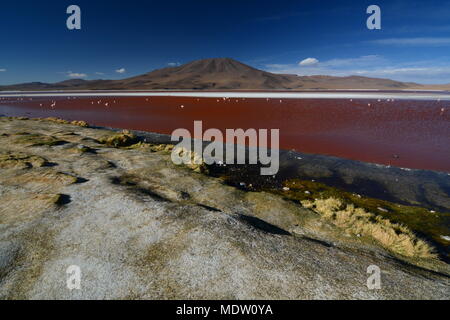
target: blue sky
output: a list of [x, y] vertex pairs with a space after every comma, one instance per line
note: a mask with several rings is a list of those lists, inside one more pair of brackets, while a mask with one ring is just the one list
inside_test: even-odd
[[[230, 57], [264, 70], [281, 73], [295, 73], [301, 75], [323, 74], [342, 76], [351, 74], [425, 83], [450, 83], [450, 1], [419, 1], [415, 0], [327, 1], [260, 1], [246, 0], [210, 1], [196, 0], [174, 1], [141, 1], [71, 0], [13, 1], [3, 0], [0, 12], [0, 84], [36, 81], [53, 82], [74, 78], [95, 79], [118, 79], [140, 74], [159, 68], [203, 58]], [[82, 15], [82, 29], [74, 31], [66, 29], [66, 8], [72, 4], [80, 5]], [[366, 8], [373, 3], [380, 6], [382, 14], [382, 30], [367, 30], [366, 25]]]

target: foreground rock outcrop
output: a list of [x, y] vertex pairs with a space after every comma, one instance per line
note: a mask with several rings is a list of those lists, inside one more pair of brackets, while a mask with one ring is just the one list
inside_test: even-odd
[[[0, 118], [0, 299], [11, 299], [277, 299], [450, 299], [449, 265], [435, 259], [411, 260], [393, 255], [382, 248], [342, 234], [338, 228], [315, 212], [277, 195], [264, 192], [247, 192], [226, 185], [220, 180], [171, 163], [168, 147], [143, 144], [118, 149], [104, 141], [114, 141], [115, 132], [47, 121]], [[72, 265], [79, 266], [82, 273], [80, 290], [68, 290], [66, 269]], [[368, 290], [366, 283], [370, 264], [381, 268], [381, 289]]]

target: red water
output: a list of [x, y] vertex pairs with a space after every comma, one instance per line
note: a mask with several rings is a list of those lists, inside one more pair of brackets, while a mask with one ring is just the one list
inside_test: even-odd
[[[395, 166], [443, 171], [450, 172], [450, 101], [415, 101], [411, 100], [381, 101], [370, 99], [284, 99], [246, 98], [232, 98], [226, 100], [214, 98], [176, 97], [81, 97], [73, 98], [61, 97], [59, 98], [24, 98], [20, 101], [16, 98], [3, 98], [0, 102], [0, 114], [9, 116], [58, 117], [70, 120], [83, 120], [96, 125], [148, 131], [169, 134], [176, 128], [186, 128], [193, 132], [193, 120], [203, 120], [203, 129], [216, 128], [223, 130], [230, 128], [280, 129], [280, 148], [285, 149], [294, 149], [301, 152], [336, 156], [344, 158]], [[52, 101], [56, 101], [56, 105], [51, 107]]]

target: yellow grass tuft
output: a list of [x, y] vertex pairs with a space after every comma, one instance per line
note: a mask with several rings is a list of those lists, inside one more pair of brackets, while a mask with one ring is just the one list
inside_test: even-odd
[[431, 258], [437, 257], [432, 247], [424, 241], [416, 237], [415, 234], [406, 227], [400, 224], [393, 223], [389, 220], [366, 211], [361, 208], [355, 208], [353, 204], [344, 205], [341, 200], [334, 198], [327, 199], [305, 200], [301, 202], [304, 207], [309, 208], [320, 214], [339, 228], [343, 229], [345, 233], [374, 239], [384, 247], [394, 252], [408, 257]]
[[80, 120], [79, 121], [75, 120], [73, 121], [71, 121], [70, 124], [82, 127], [87, 127], [90, 125], [87, 122]]
[[184, 164], [189, 168], [195, 171], [200, 173], [203, 172], [207, 172], [207, 168], [205, 163], [203, 157], [197, 153], [191, 150], [189, 150], [183, 147], [175, 147], [172, 152], [177, 156], [181, 158], [185, 159]]
[[128, 147], [128, 148], [133, 149], [147, 149], [153, 152], [157, 152], [161, 151], [164, 152], [170, 152], [173, 150], [174, 146], [175, 145], [169, 144], [155, 144], [139, 141], [139, 142]]
[[111, 147], [126, 147], [135, 144], [137, 139], [135, 135], [127, 130], [123, 130], [122, 132], [117, 134], [100, 139], [99, 142]]
[[70, 124], [83, 127], [87, 127], [89, 126], [87, 122], [80, 120], [79, 122], [78, 120], [70, 121], [63, 119], [55, 117], [48, 117], [46, 118], [39, 118], [36, 120], [41, 120], [53, 122], [63, 124]]
[[63, 124], [69, 124], [70, 122], [66, 120], [60, 118], [52, 117], [47, 117], [49, 118], [45, 118], [44, 120], [58, 123]]

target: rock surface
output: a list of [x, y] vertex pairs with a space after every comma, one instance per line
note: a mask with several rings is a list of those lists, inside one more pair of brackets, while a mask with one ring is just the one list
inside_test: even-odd
[[[0, 118], [0, 298], [5, 299], [326, 299], [450, 299], [449, 266], [439, 261], [423, 262], [420, 267], [392, 255], [380, 248], [341, 235], [338, 229], [322, 220], [318, 214], [275, 195], [262, 192], [246, 192], [223, 184], [221, 180], [172, 164], [168, 151], [149, 148], [112, 148], [98, 142], [114, 133], [110, 131], [44, 121]], [[66, 269], [72, 265], [80, 266], [82, 272], [81, 290], [68, 290]], [[367, 269], [371, 264], [381, 268], [381, 290], [367, 289]]]

